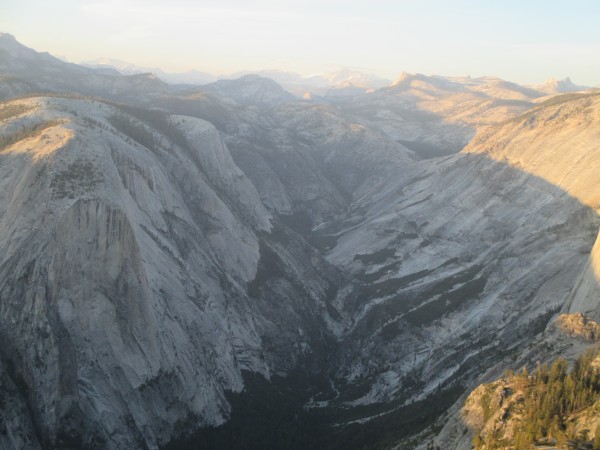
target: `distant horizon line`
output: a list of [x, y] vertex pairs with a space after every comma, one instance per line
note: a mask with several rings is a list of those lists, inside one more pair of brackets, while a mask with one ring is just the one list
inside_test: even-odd
[[[578, 86], [568, 75], [562, 78], [551, 76], [544, 80], [533, 83], [524, 83], [515, 81], [492, 74], [472, 76], [468, 74], [460, 75], [446, 75], [435, 73], [430, 74], [419, 71], [408, 71], [402, 70], [393, 78], [379, 75], [372, 69], [356, 66], [338, 65], [331, 69], [324, 69], [316, 72], [312, 71], [308, 73], [300, 71], [265, 67], [260, 69], [239, 69], [231, 72], [219, 73], [207, 70], [195, 68], [184, 70], [176, 70], [166, 69], [158, 65], [146, 66], [131, 62], [124, 59], [107, 56], [76, 61], [65, 56], [52, 53], [47, 50], [38, 50], [24, 44], [12, 33], [0, 31], [0, 36], [9, 36], [19, 44], [40, 54], [46, 53], [64, 62], [90, 68], [102, 68], [96, 66], [105, 66], [118, 72], [123, 75], [150, 73], [160, 78], [159, 73], [172, 76], [181, 76], [196, 73], [212, 77], [215, 79], [198, 85], [205, 84], [224, 79], [233, 79], [252, 74], [260, 75], [264, 72], [271, 72], [297, 76], [303, 79], [308, 80], [312, 78], [321, 77], [325, 75], [334, 75], [341, 72], [347, 71], [377, 79], [372, 81], [387, 82], [386, 86], [390, 86], [398, 82], [400, 78], [406, 75], [448, 79], [470, 79], [474, 80], [492, 78], [517, 84], [526, 87], [542, 87], [553, 82], [569, 82], [583, 89], [591, 89], [600, 88], [600, 84]], [[131, 67], [131, 73], [113, 64], [100, 62], [104, 60], [124, 64]]]
[[[153, 67], [144, 67], [118, 58], [104, 57], [88, 60], [76, 62], [72, 61], [65, 57], [53, 55], [62, 61], [87, 67], [94, 66], [105, 66], [121, 72], [123, 69], [109, 63], [106, 64], [99, 61], [106, 60], [114, 62], [122, 63], [132, 67], [131, 71], [139, 74], [150, 73], [156, 75], [153, 71], [159, 71], [165, 74], [172, 75], [183, 75], [192, 73], [196, 73], [209, 75], [218, 79], [229, 79], [235, 77], [240, 77], [253, 74], [259, 75], [263, 72], [271, 72], [280, 73], [286, 75], [294, 75], [306, 79], [317, 77], [328, 74], [336, 74], [344, 71], [348, 71], [377, 78], [382, 81], [389, 81], [391, 85], [404, 75], [418, 76], [420, 75], [432, 78], [457, 79], [470, 79], [474, 80], [492, 78], [521, 85], [525, 87], [530, 86], [542, 86], [550, 82], [555, 82], [568, 81], [574, 83], [570, 76], [566, 76], [562, 78], [551, 76], [540, 82], [536, 83], [527, 83], [523, 84], [494, 75], [487, 75], [471, 76], [470, 74], [458, 75], [429, 74], [422, 72], [418, 72], [400, 71], [395, 79], [378, 75], [364, 68], [356, 68], [349, 66], [340, 66], [336, 69], [324, 70], [318, 72], [302, 73], [299, 71], [270, 68], [266, 67], [258, 70], [246, 69], [242, 69], [227, 73], [221, 73], [217, 74], [208, 70], [193, 68], [181, 71], [174, 71], [163, 68], [159, 66]], [[597, 86], [580, 86], [586, 88], [593, 88]]]

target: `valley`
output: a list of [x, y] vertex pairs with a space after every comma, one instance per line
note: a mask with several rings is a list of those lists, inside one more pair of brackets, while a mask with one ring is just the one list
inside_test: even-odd
[[0, 439], [1, 448], [349, 448], [460, 448], [470, 444], [476, 430], [466, 427], [460, 411], [471, 390], [504, 374], [563, 356], [573, 361], [576, 338], [558, 337], [553, 321], [562, 313], [580, 313], [600, 321], [598, 273], [599, 244], [600, 95], [592, 89], [568, 93], [510, 83], [495, 77], [463, 78], [404, 74], [391, 85], [350, 95], [301, 98], [270, 79], [252, 74], [199, 86], [171, 86], [150, 74], [122, 75], [68, 63], [24, 47], [8, 34], [0, 35]]

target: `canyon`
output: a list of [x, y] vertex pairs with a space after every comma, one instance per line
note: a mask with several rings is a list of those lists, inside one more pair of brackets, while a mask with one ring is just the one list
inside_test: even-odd
[[404, 74], [389, 86], [348, 96], [298, 98], [270, 79], [253, 74], [199, 86], [170, 86], [150, 74], [122, 75], [67, 63], [25, 47], [6, 34], [0, 35], [0, 291], [0, 448], [19, 448], [234, 448], [244, 441], [246, 448], [416, 448], [432, 442], [445, 448], [461, 448], [465, 441], [460, 410], [468, 393], [479, 384], [499, 377], [506, 368], [517, 368], [562, 355], [569, 346], [548, 341], [559, 313], [582, 313], [599, 321], [598, 238], [600, 196], [596, 175], [600, 167], [600, 96], [593, 88], [569, 93], [550, 92], [493, 78], [457, 78]]

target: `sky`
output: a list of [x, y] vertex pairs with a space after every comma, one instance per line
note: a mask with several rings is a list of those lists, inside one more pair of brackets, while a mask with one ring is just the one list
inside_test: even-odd
[[519, 0], [448, 0], [444, 1], [424, 0], [365, 1], [341, 0], [168, 0], [54, 0], [50, 1], [3, 0], [0, 4], [0, 31], [13, 34], [23, 45], [77, 62], [89, 61], [107, 57], [126, 61], [144, 67], [157, 67], [170, 72], [181, 72], [194, 69], [221, 75], [243, 70], [273, 69], [297, 72], [305, 75], [347, 67], [375, 74], [393, 80], [402, 72], [455, 76], [475, 76], [492, 75], [523, 84], [541, 83], [551, 77], [560, 79], [568, 76], [579, 85], [600, 86], [600, 2], [596, 0]]

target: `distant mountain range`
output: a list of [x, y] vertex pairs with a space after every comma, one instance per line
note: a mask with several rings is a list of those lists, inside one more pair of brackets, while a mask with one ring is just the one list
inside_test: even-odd
[[[128, 75], [150, 73], [154, 74], [160, 79], [170, 84], [191, 85], [205, 85], [221, 79], [234, 79], [245, 75], [254, 74], [274, 80], [286, 90], [298, 97], [311, 99], [320, 97], [333, 98], [345, 98], [368, 92], [398, 83], [403, 75], [393, 82], [364, 72], [344, 68], [336, 71], [326, 72], [310, 75], [302, 75], [292, 72], [275, 70], [245, 71], [236, 72], [229, 75], [216, 75], [201, 71], [194, 70], [178, 73], [166, 72], [158, 68], [142, 67], [120, 60], [108, 58], [103, 58], [95, 60], [82, 62], [82, 66], [102, 70], [108, 74], [118, 73]], [[576, 85], [568, 77], [562, 80], [551, 78], [543, 84], [531, 86], [532, 89], [548, 94], [553, 94], [571, 92], [589, 89], [589, 87]]]
[[[0, 448], [194, 449], [199, 448], [389, 449], [468, 448], [477, 436], [494, 438], [495, 422], [479, 420], [484, 386], [467, 402], [477, 423], [470, 428], [462, 411], [471, 390], [513, 370], [564, 357], [575, 361], [579, 338], [554, 330], [559, 313], [586, 313], [569, 320], [587, 335], [598, 331], [585, 325], [600, 318], [600, 191], [597, 174], [600, 170], [600, 96], [598, 90], [581, 90], [567, 79], [532, 88], [493, 77], [446, 77], [403, 73], [393, 83], [350, 71], [309, 77], [270, 71], [196, 85], [168, 83], [151, 73], [121, 74], [116, 68], [73, 65], [21, 45], [10, 35], [0, 34]], [[527, 383], [526, 376], [504, 384]], [[504, 418], [500, 409], [489, 417]]]
[[226, 75], [216, 75], [195, 70], [179, 73], [170, 73], [157, 68], [140, 67], [120, 60], [105, 58], [80, 63], [84, 66], [96, 69], [103, 69], [110, 73], [116, 72], [126, 75], [146, 73], [152, 73], [165, 82], [172, 84], [204, 85], [222, 79], [233, 79], [252, 74], [256, 74], [266, 78], [270, 78], [278, 83], [285, 89], [297, 96], [301, 97], [308, 93], [321, 96], [330, 95], [343, 95], [348, 92], [360, 93], [387, 86], [392, 81], [358, 71], [347, 69], [305, 76], [292, 72], [273, 70], [263, 70], [255, 72], [249, 71], [241, 71]]
[[160, 69], [156, 68], [141, 67], [124, 61], [108, 58], [102, 58], [95, 60], [82, 62], [81, 65], [96, 69], [106, 70], [106, 73], [112, 73], [116, 72], [125, 75], [130, 75], [148, 73], [152, 73], [162, 80], [170, 84], [179, 84], [202, 85], [216, 81], [219, 78], [209, 73], [195, 70], [191, 70], [179, 73], [174, 73], [166, 72]]

